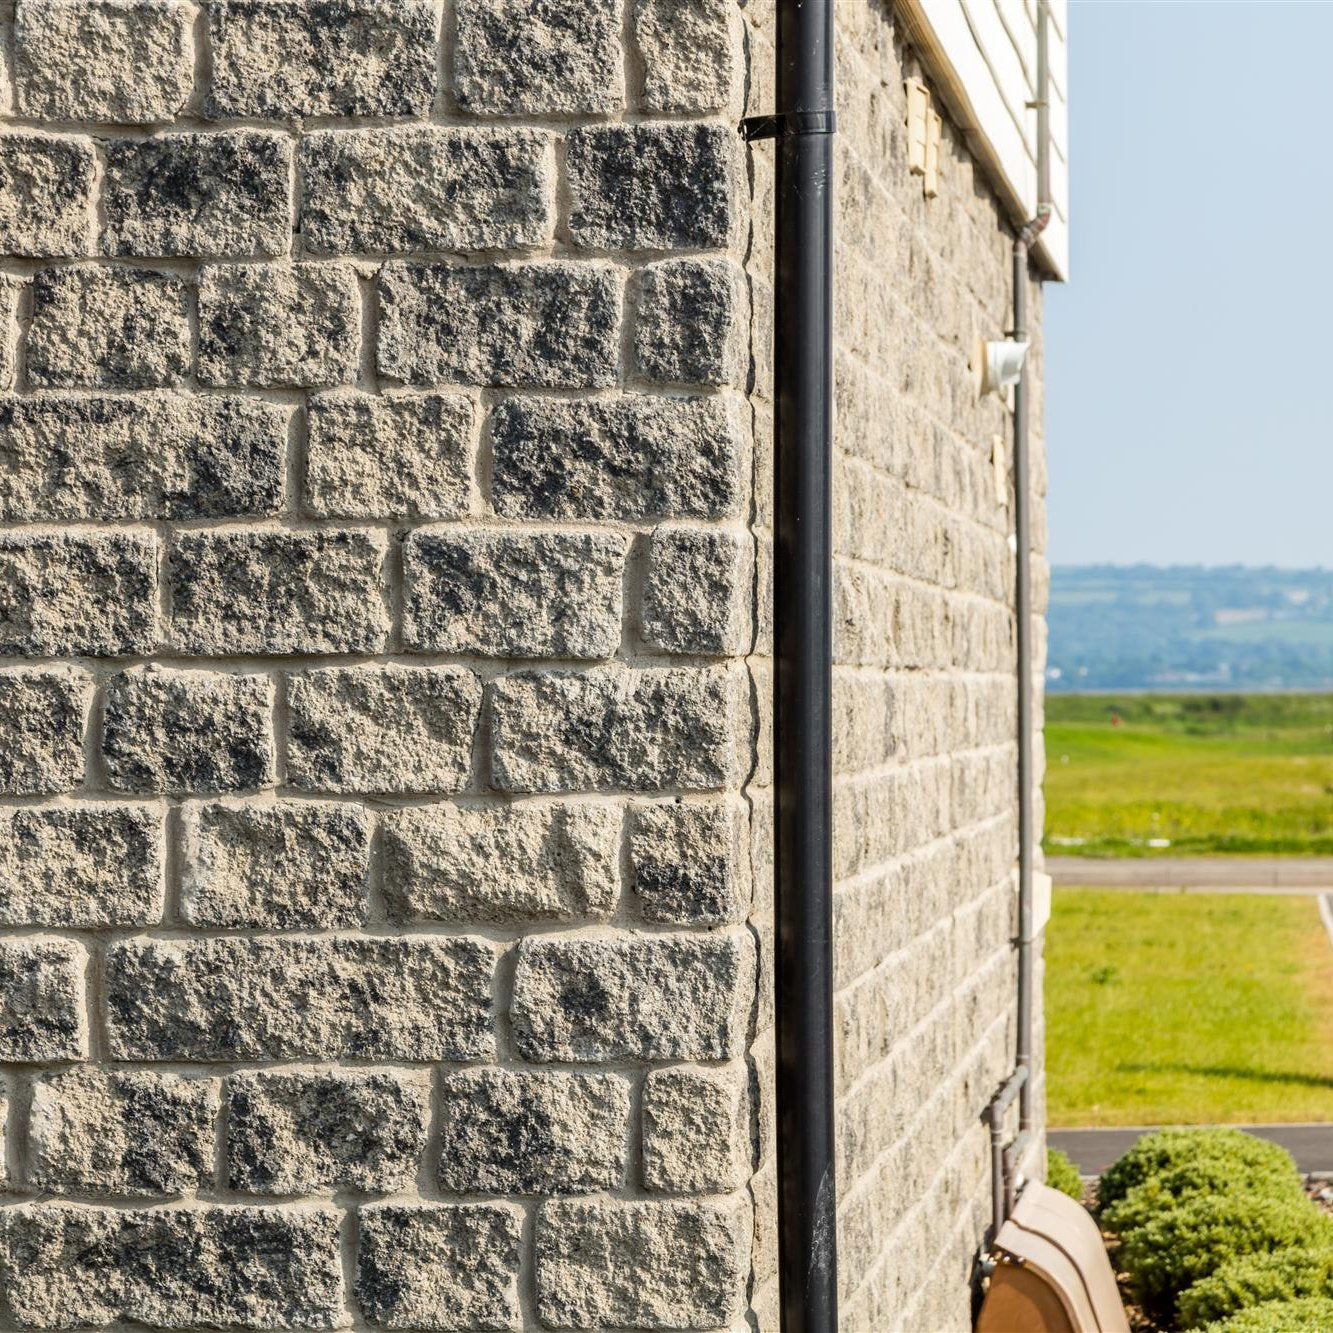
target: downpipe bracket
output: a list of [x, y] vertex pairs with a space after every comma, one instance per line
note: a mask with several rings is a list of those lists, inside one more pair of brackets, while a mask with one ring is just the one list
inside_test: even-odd
[[739, 129], [742, 138], [748, 143], [792, 135], [831, 135], [837, 133], [837, 116], [834, 110], [819, 111], [798, 111], [749, 117], [741, 121]]

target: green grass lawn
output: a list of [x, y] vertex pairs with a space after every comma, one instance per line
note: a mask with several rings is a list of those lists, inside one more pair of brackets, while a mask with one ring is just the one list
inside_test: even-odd
[[1333, 695], [1115, 696], [1052, 695], [1047, 699], [1046, 851], [1084, 855], [1333, 854]]
[[1062, 1126], [1333, 1120], [1333, 954], [1313, 897], [1173, 894], [1057, 889], [1046, 941], [1047, 1068], [1050, 1122]]

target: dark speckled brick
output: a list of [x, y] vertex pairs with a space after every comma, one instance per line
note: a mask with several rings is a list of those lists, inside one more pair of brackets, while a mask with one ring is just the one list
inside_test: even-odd
[[258, 129], [220, 132], [166, 134], [144, 141], [112, 141], [107, 143], [102, 248], [107, 255], [148, 256], [282, 255], [289, 251], [291, 240], [291, 140], [283, 135]]

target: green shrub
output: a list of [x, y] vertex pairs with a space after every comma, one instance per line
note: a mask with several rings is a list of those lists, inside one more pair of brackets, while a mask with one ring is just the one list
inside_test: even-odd
[[1329, 1333], [1333, 1328], [1333, 1300], [1315, 1297], [1286, 1301], [1269, 1302], [1243, 1310], [1225, 1320], [1207, 1325], [1206, 1333]]
[[1284, 1168], [1269, 1175], [1256, 1177], [1237, 1173], [1226, 1159], [1205, 1157], [1196, 1163], [1177, 1163], [1136, 1186], [1117, 1202], [1101, 1210], [1101, 1219], [1106, 1228], [1124, 1237], [1166, 1211], [1193, 1198], [1236, 1195], [1273, 1201], [1306, 1202], [1301, 1179], [1294, 1168]]
[[[1333, 1221], [1303, 1196], [1271, 1196], [1243, 1190], [1220, 1194], [1196, 1194], [1160, 1209], [1122, 1234], [1117, 1258], [1129, 1277], [1135, 1296], [1149, 1314], [1162, 1321], [1174, 1313], [1178, 1294], [1237, 1258], [1292, 1247], [1333, 1247]], [[1137, 1188], [1160, 1202], [1166, 1199], [1150, 1183]], [[1139, 1201], [1134, 1191], [1122, 1206], [1127, 1209]]]
[[1046, 1162], [1046, 1183], [1052, 1188], [1056, 1189], [1081, 1202], [1084, 1192], [1083, 1184], [1078, 1169], [1066, 1153], [1058, 1149], [1047, 1149]]
[[1264, 1182], [1298, 1179], [1292, 1157], [1279, 1146], [1233, 1129], [1169, 1129], [1145, 1135], [1101, 1177], [1098, 1192], [1098, 1212], [1103, 1216], [1133, 1189], [1156, 1177], [1169, 1176], [1172, 1181], [1171, 1192], [1178, 1195], [1214, 1189], [1223, 1181], [1240, 1188], [1262, 1186]]
[[[1180, 1325], [1187, 1329], [1225, 1318], [1249, 1307], [1273, 1301], [1286, 1302], [1297, 1298], [1316, 1297], [1333, 1298], [1333, 1248], [1295, 1248], [1247, 1257], [1225, 1265], [1212, 1275], [1197, 1282], [1181, 1295], [1178, 1306]], [[1333, 1329], [1332, 1320], [1326, 1327]]]

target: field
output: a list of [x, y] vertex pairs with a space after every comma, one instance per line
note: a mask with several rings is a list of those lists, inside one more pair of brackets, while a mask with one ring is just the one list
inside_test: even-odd
[[1313, 897], [1172, 894], [1058, 889], [1045, 946], [1049, 1120], [1056, 1126], [1333, 1121], [1333, 954]]
[[1333, 695], [1056, 695], [1047, 696], [1046, 852], [1100, 856], [1250, 854], [1333, 855]]

